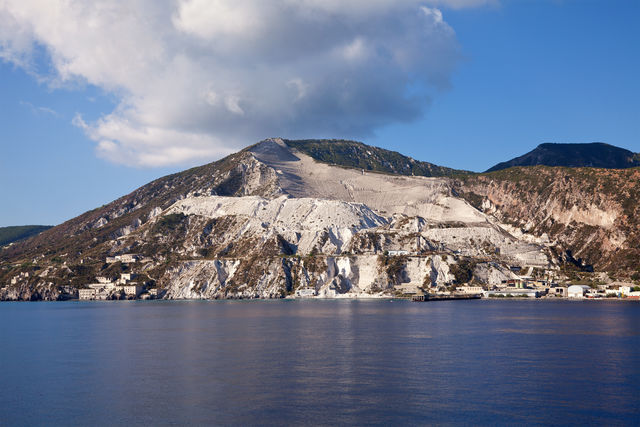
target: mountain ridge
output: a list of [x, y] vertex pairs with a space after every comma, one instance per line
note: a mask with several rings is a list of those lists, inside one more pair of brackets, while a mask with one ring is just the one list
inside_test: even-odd
[[0, 227], [0, 247], [22, 240], [27, 239], [49, 229], [53, 227], [48, 225], [25, 225], [23, 226], [14, 226]]
[[589, 167], [611, 169], [622, 169], [640, 166], [640, 155], [629, 150], [600, 142], [591, 143], [544, 143], [539, 145], [533, 150], [523, 155], [504, 162], [499, 163], [490, 168], [485, 172], [492, 172], [517, 166], [548, 166], [553, 167], [557, 166], [570, 167]]

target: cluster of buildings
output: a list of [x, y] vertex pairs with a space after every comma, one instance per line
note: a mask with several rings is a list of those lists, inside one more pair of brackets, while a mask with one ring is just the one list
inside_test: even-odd
[[589, 299], [608, 298], [617, 298], [640, 299], [640, 291], [634, 290], [636, 287], [632, 284], [621, 282], [616, 282], [606, 285], [600, 285], [594, 288], [584, 285], [573, 285], [568, 287], [567, 296], [570, 298], [585, 298]]
[[528, 282], [521, 280], [509, 280], [501, 286], [497, 286], [490, 289], [486, 290], [478, 286], [464, 286], [456, 289], [456, 293], [469, 294], [482, 294], [483, 297], [521, 297], [538, 298], [542, 297], [551, 298], [595, 299], [602, 298], [619, 298], [640, 299], [640, 291], [634, 291], [634, 285], [629, 283], [615, 282], [604, 285], [599, 285], [595, 287], [584, 285], [573, 285], [567, 286], [559, 284], [542, 281], [536, 281]]
[[[101, 277], [96, 278], [97, 283], [87, 284], [84, 289], [79, 289], [79, 299], [84, 300], [100, 300], [113, 299], [118, 293], [128, 298], [138, 298], [145, 290], [145, 285], [140, 283], [133, 282], [132, 280], [136, 279], [136, 275], [132, 273], [122, 273], [120, 278], [114, 281], [107, 278]], [[157, 296], [157, 290], [154, 288], [146, 290], [150, 297]]]
[[[78, 290], [78, 298], [81, 300], [97, 300], [118, 299], [122, 297], [129, 299], [138, 299], [136, 298], [148, 299], [157, 298], [158, 294], [156, 288], [147, 288], [145, 284], [137, 282], [138, 275], [134, 273], [122, 273], [119, 278], [115, 280], [105, 277], [96, 277], [96, 283], [85, 284], [85, 288]], [[124, 254], [106, 258], [107, 263], [121, 262], [124, 263], [135, 263], [143, 258], [136, 254]]]

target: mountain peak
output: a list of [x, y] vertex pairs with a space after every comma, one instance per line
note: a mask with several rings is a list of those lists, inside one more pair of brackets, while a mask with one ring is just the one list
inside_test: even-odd
[[537, 166], [535, 165], [574, 167], [589, 167], [613, 169], [622, 169], [640, 166], [640, 156], [626, 149], [600, 142], [590, 143], [544, 143], [539, 145], [533, 150], [522, 156], [498, 164], [487, 170], [487, 172], [495, 171], [517, 166]]

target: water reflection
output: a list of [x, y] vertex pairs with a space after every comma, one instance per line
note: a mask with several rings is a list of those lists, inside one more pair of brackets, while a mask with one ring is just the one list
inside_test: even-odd
[[581, 304], [557, 302], [499, 301], [416, 303], [398, 301], [264, 301], [160, 302], [5, 304], [0, 311], [0, 331], [5, 346], [0, 354], [3, 367], [0, 418], [5, 424], [211, 424], [324, 424], [471, 423], [475, 424], [516, 423], [633, 423], [640, 411], [636, 399], [640, 360], [640, 343], [636, 329], [640, 323], [640, 305], [615, 303]]

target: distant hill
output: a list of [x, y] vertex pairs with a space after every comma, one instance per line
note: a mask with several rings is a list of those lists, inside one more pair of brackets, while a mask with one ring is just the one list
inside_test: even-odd
[[36, 235], [48, 229], [52, 228], [52, 226], [32, 225], [28, 225], [24, 226], [18, 226], [0, 227], [0, 246], [6, 245], [10, 243], [25, 239]]
[[525, 155], [497, 164], [486, 171], [491, 172], [517, 166], [535, 166], [539, 165], [550, 166], [579, 167], [589, 167], [613, 169], [623, 169], [640, 166], [640, 155], [628, 150], [603, 143], [597, 142], [593, 143], [543, 143]]

